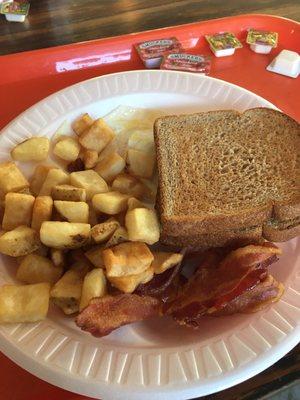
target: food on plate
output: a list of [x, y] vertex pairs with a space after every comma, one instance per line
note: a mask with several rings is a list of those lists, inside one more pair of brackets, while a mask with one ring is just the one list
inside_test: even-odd
[[80, 311], [89, 305], [90, 300], [97, 297], [98, 298], [105, 296], [107, 292], [105, 275], [102, 269], [96, 268], [86, 274], [84, 278], [81, 295], [79, 307]]
[[30, 226], [31, 224], [32, 213], [33, 207], [35, 200], [34, 196], [29, 195], [25, 194], [15, 193], [7, 193], [5, 196], [5, 205], [4, 214], [2, 222], [2, 228], [7, 231], [19, 227], [17, 226], [25, 225]]
[[211, 50], [214, 54], [217, 57], [221, 57], [226, 56], [233, 55], [235, 51], [235, 49], [243, 47], [239, 40], [236, 37], [233, 33], [227, 32], [221, 32], [223, 33], [219, 33], [212, 35], [205, 35], [205, 37], [209, 45]]
[[11, 156], [13, 160], [18, 161], [42, 161], [47, 158], [50, 145], [49, 139], [45, 137], [33, 137], [28, 139], [14, 147], [14, 148], [11, 152]]
[[88, 200], [92, 199], [94, 195], [100, 193], [104, 193], [108, 191], [108, 186], [104, 179], [98, 174], [93, 170], [87, 170], [83, 171], [74, 172], [70, 174], [70, 184], [76, 187], [86, 189], [86, 199]]
[[[40, 231], [40, 238], [42, 243], [49, 247], [59, 249], [70, 249], [77, 248], [81, 247], [89, 242], [90, 238], [90, 232], [91, 228], [89, 224], [85, 223], [73, 223], [57, 221], [47, 221], [42, 223]], [[0, 242], [1, 244], [1, 237]]]
[[65, 184], [69, 183], [70, 178], [69, 176], [66, 172], [61, 169], [57, 168], [51, 168], [48, 172], [46, 177], [40, 189], [39, 194], [41, 196], [50, 196], [52, 192], [52, 189], [57, 185]]
[[63, 160], [68, 161], [74, 161], [78, 158], [80, 151], [80, 146], [78, 142], [75, 138], [69, 137], [65, 137], [60, 140], [58, 140], [54, 147], [53, 152], [56, 156]]
[[135, 47], [142, 61], [147, 68], [154, 68], [158, 67], [161, 63], [163, 56], [170, 53], [176, 53], [182, 51], [182, 46], [176, 37], [170, 37], [172, 38], [159, 39], [137, 43]]
[[48, 258], [34, 254], [28, 254], [22, 261], [18, 268], [16, 275], [17, 279], [23, 282], [32, 284], [36, 283], [40, 283], [47, 282], [53, 284], [58, 281], [61, 276], [63, 272], [62, 266], [55, 266]]
[[[161, 225], [161, 239], [163, 243], [179, 247], [185, 246], [201, 249], [238, 243], [240, 235], [245, 245], [249, 233], [249, 242], [253, 242], [253, 236], [262, 231], [262, 235], [267, 234], [268, 240], [284, 240], [299, 233], [299, 208], [299, 150], [300, 146], [299, 123], [278, 111], [265, 108], [249, 109], [241, 114], [235, 111], [216, 111], [187, 115], [164, 117], [157, 120], [155, 124], [155, 135], [159, 181], [159, 194], [157, 202]], [[283, 235], [273, 235], [275, 231]], [[286, 226], [277, 225], [288, 222]]]
[[4, 194], [11, 192], [17, 192], [25, 188], [29, 187], [29, 183], [20, 170], [14, 162], [5, 162], [0, 164], [0, 191]]
[[92, 203], [95, 210], [109, 215], [115, 215], [121, 212], [126, 210], [127, 208], [128, 195], [123, 194], [115, 191], [112, 192], [100, 193], [93, 196]]
[[53, 201], [51, 197], [49, 196], [37, 196], [35, 199], [33, 206], [32, 212], [31, 227], [38, 232], [40, 229], [43, 222], [51, 220], [53, 207]]
[[109, 334], [109, 333], [123, 325], [148, 319], [159, 315], [160, 305], [159, 300], [148, 296], [143, 297], [133, 294], [118, 294], [120, 295], [113, 296], [109, 295], [101, 298], [92, 299], [89, 304], [76, 318], [76, 323], [82, 330], [90, 332], [92, 335], [101, 337]]
[[75, 202], [71, 201], [54, 200], [54, 206], [56, 210], [61, 216], [63, 219], [69, 222], [88, 223], [89, 215], [89, 207], [87, 203], [86, 202], [76, 201]]
[[12, 230], [4, 233], [0, 236], [0, 252], [4, 254], [9, 256], [16, 257], [23, 256], [31, 253], [37, 250], [40, 246], [40, 241], [38, 233], [34, 230], [26, 226], [20, 226]]
[[164, 69], [184, 71], [194, 72], [204, 74], [209, 74], [211, 65], [211, 59], [209, 56], [192, 54], [184, 53], [175, 53], [173, 54], [169, 54], [164, 57], [159, 69]]
[[0, 323], [36, 322], [45, 318], [47, 314], [49, 305], [49, 295], [50, 287], [49, 283], [37, 283], [39, 284], [25, 285], [5, 285], [0, 288]]
[[101, 152], [114, 137], [115, 136], [114, 132], [106, 122], [102, 118], [98, 118], [100, 119], [95, 120], [91, 126], [87, 129], [82, 132], [79, 137], [79, 142], [85, 149], [97, 151], [98, 153]]
[[250, 44], [250, 48], [255, 52], [261, 54], [267, 54], [271, 52], [272, 48], [273, 48], [277, 47], [278, 39], [278, 33], [276, 32], [266, 31], [253, 29], [249, 29], [247, 34], [246, 43]]
[[[0, 252], [15, 258], [18, 264], [16, 277], [24, 286], [3, 286], [0, 290], [0, 322], [36, 321], [46, 317], [49, 299], [67, 315], [79, 313], [76, 319], [77, 326], [98, 336], [102, 336], [127, 323], [167, 315], [185, 326], [200, 327], [202, 316], [215, 316], [260, 310], [279, 299], [285, 289], [268, 271], [268, 266], [277, 260], [280, 250], [271, 243], [264, 242], [263, 238], [287, 240], [299, 233], [298, 193], [296, 175], [296, 161], [298, 124], [274, 111], [250, 110], [241, 115], [230, 110], [185, 116], [159, 118], [155, 124], [155, 143], [153, 132], [154, 119], [162, 113], [121, 106], [103, 118], [94, 120], [86, 113], [71, 125], [65, 121], [54, 134], [51, 141], [52, 156], [64, 166], [37, 164], [29, 183], [14, 162], [0, 163], [0, 182], [2, 222], [3, 232], [0, 236]], [[27, 143], [22, 149], [23, 143], [15, 153], [30, 154]], [[207, 249], [204, 253], [190, 253], [186, 250]], [[159, 191], [156, 212], [155, 205], [157, 187]], [[36, 298], [41, 291], [41, 306]], [[158, 163], [158, 178], [156, 171], [156, 151]], [[260, 133], [252, 129], [257, 123]], [[192, 259], [197, 269], [190, 268]], [[172, 246], [162, 248], [162, 242]], [[8, 309], [11, 303], [16, 309]]]
[[144, 242], [151, 245], [159, 241], [160, 234], [160, 229], [158, 219], [155, 211], [145, 208], [134, 208], [126, 213], [125, 221], [125, 225], [128, 233], [129, 240], [134, 241], [139, 241]]

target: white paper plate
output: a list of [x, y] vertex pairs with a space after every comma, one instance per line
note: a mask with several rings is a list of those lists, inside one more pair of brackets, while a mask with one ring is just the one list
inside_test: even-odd
[[[168, 319], [155, 320], [126, 326], [101, 339], [97, 339], [81, 331], [76, 327], [72, 318], [68, 318], [53, 309], [45, 321], [38, 323], [0, 326], [0, 350], [25, 369], [50, 383], [75, 392], [102, 399], [157, 399], [187, 399], [216, 392], [234, 385], [251, 377], [274, 363], [298, 343], [300, 336], [300, 242], [299, 237], [282, 245], [284, 253], [279, 262], [272, 267], [272, 274], [286, 285], [286, 292], [280, 301], [267, 310], [256, 314], [209, 319], [203, 318], [202, 330], [194, 331], [178, 326]], [[64, 119], [71, 120], [84, 111], [90, 112], [94, 116], [102, 116], [120, 104], [138, 107], [160, 108], [169, 113], [195, 112], [216, 109], [233, 109], [242, 110], [259, 106], [274, 107], [271, 103], [244, 89], [217, 79], [193, 74], [164, 71], [134, 71], [104, 76], [79, 83], [50, 96], [29, 109], [18, 117], [3, 130], [0, 139], [0, 161], [8, 159], [7, 154], [16, 143], [34, 135], [51, 135]], [[15, 268], [6, 257], [1, 257], [0, 284], [13, 280]]]

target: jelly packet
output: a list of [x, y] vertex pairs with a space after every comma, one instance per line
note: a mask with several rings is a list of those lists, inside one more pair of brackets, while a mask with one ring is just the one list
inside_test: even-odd
[[24, 22], [26, 17], [27, 16], [29, 11], [30, 3], [26, 1], [6, 1], [1, 4], [0, 13], [5, 15], [5, 16], [8, 21], [17, 22]]
[[255, 52], [261, 54], [268, 54], [273, 49], [271, 48], [277, 47], [278, 39], [278, 34], [277, 32], [258, 30], [253, 29], [249, 29], [248, 32], [246, 40], [247, 43], [250, 44], [250, 48]]
[[220, 57], [227, 56], [234, 54], [236, 48], [240, 48], [243, 47], [239, 40], [236, 37], [233, 33], [227, 32], [222, 32], [224, 33], [219, 33], [212, 35], [205, 35], [205, 37], [209, 44], [210, 48], [216, 57]]
[[211, 63], [211, 59], [209, 56], [184, 53], [173, 53], [165, 56], [164, 57], [160, 68], [163, 69], [176, 70], [194, 72], [205, 74], [208, 74], [210, 71]]

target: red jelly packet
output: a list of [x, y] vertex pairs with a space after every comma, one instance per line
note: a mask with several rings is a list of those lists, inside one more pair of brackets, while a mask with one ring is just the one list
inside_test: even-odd
[[135, 47], [140, 57], [144, 63], [147, 68], [153, 68], [159, 66], [164, 55], [171, 53], [177, 53], [182, 51], [182, 45], [175, 36], [170, 38], [160, 39], [143, 42], [136, 44]]
[[209, 56], [184, 53], [173, 53], [164, 56], [160, 69], [179, 70], [184, 71], [195, 72], [204, 74], [208, 74], [210, 71], [211, 63], [211, 59]]

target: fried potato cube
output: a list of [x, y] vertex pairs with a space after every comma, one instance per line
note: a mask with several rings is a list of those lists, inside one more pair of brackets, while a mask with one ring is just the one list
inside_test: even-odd
[[96, 194], [100, 193], [104, 193], [108, 191], [108, 186], [104, 179], [99, 176], [95, 171], [91, 170], [84, 171], [80, 171], [71, 173], [70, 177], [71, 185], [77, 187], [82, 188], [86, 190], [86, 197], [88, 201]]
[[35, 200], [33, 207], [32, 218], [31, 227], [37, 231], [39, 231], [43, 222], [51, 220], [52, 213], [53, 207], [53, 201], [51, 197], [49, 196], [38, 196]]
[[128, 199], [128, 211], [132, 210], [136, 208], [148, 208], [145, 205], [145, 204], [133, 197], [132, 197]]
[[102, 269], [97, 268], [87, 273], [84, 279], [83, 283], [80, 303], [79, 310], [80, 311], [87, 306], [92, 298], [98, 297], [102, 297], [107, 293], [106, 284], [106, 279]]
[[89, 207], [87, 203], [83, 202], [63, 201], [59, 200], [55, 200], [54, 202], [54, 206], [55, 208], [62, 217], [69, 222], [88, 223], [89, 213]]
[[55, 168], [54, 166], [48, 165], [37, 165], [36, 167], [33, 175], [30, 182], [30, 189], [32, 193], [36, 196], [38, 195], [43, 184], [50, 170]]
[[78, 142], [78, 141], [71, 137], [67, 137], [60, 140], [56, 143], [54, 147], [53, 152], [57, 157], [66, 161], [74, 161], [77, 159], [80, 152], [80, 146]]
[[113, 153], [103, 158], [97, 164], [94, 169], [105, 181], [109, 182], [111, 181], [119, 174], [124, 170], [126, 164], [124, 159], [117, 153]]
[[79, 304], [81, 296], [83, 282], [83, 278], [82, 273], [78, 270], [74, 269], [70, 269], [57, 281], [51, 290], [50, 295], [52, 300], [58, 307], [62, 309], [65, 314], [69, 315], [79, 311]]
[[14, 257], [24, 256], [33, 252], [39, 248], [40, 242], [38, 233], [34, 230], [26, 226], [20, 226], [12, 230], [7, 232], [3, 234], [0, 238], [0, 252], [7, 255]]
[[9, 192], [17, 192], [25, 187], [29, 187], [29, 183], [22, 173], [19, 169], [14, 162], [5, 162], [0, 164], [0, 190], [5, 194]]
[[96, 225], [92, 227], [91, 231], [91, 235], [93, 239], [96, 243], [102, 243], [108, 240], [119, 226], [119, 222], [112, 218], [102, 223]]
[[0, 288], [0, 323], [11, 323], [34, 322], [45, 319], [49, 306], [49, 297], [50, 287], [49, 283], [38, 283], [40, 284], [24, 285], [20, 286], [14, 285], [5, 285]]
[[19, 226], [23, 225], [30, 226], [32, 214], [33, 206], [35, 199], [33, 196], [25, 194], [15, 193], [7, 193], [5, 197], [5, 208], [4, 215], [2, 223], [2, 228], [5, 230], [11, 230]]
[[152, 279], [154, 274], [153, 269], [151, 266], [144, 271], [138, 274], [114, 277], [108, 277], [108, 279], [113, 286], [126, 293], [132, 293], [136, 289], [138, 285], [147, 283], [148, 282]]
[[138, 242], [125, 242], [111, 248], [103, 250], [103, 257], [104, 263], [107, 273], [107, 277], [111, 277], [133, 275], [139, 274], [149, 268], [154, 258], [151, 252], [146, 244]]
[[62, 170], [58, 168], [52, 168], [54, 169], [50, 169], [41, 187], [39, 194], [39, 196], [51, 196], [52, 190], [54, 186], [62, 184], [66, 184], [69, 183], [69, 175], [65, 172]]
[[89, 150], [85, 149], [83, 153], [83, 160], [85, 168], [86, 169], [90, 169], [94, 168], [98, 161], [99, 156], [97, 151], [93, 150]]
[[145, 192], [145, 188], [143, 184], [135, 177], [127, 174], [121, 174], [117, 176], [116, 177], [112, 184], [112, 189], [121, 193], [127, 194], [134, 197], [139, 198], [143, 197], [143, 196]]
[[128, 211], [125, 218], [125, 225], [127, 229], [128, 233], [129, 240], [134, 241], [139, 241], [144, 242], [151, 245], [159, 241], [160, 233], [160, 229], [158, 219], [155, 211], [150, 209], [142, 208], [135, 208], [135, 209]]
[[99, 118], [92, 123], [91, 127], [80, 134], [79, 140], [80, 144], [85, 148], [89, 150], [94, 150], [100, 153], [106, 146], [115, 136], [114, 132], [106, 123], [103, 119]]
[[151, 265], [153, 267], [154, 271], [155, 274], [159, 274], [162, 273], [168, 269], [173, 267], [178, 264], [182, 261], [183, 255], [179, 253], [163, 252], [157, 252], [153, 251], [154, 260], [153, 261]]
[[50, 251], [50, 256], [51, 260], [55, 267], [60, 267], [64, 268], [66, 265], [66, 255], [61, 249], [57, 249], [51, 248]]
[[129, 170], [133, 175], [145, 178], [151, 178], [153, 174], [155, 163], [155, 159], [154, 155], [139, 150], [133, 149], [128, 149], [127, 156], [127, 161]]
[[44, 137], [33, 137], [28, 139], [14, 147], [14, 148], [11, 152], [11, 156], [13, 160], [26, 162], [27, 161], [42, 161], [46, 159], [48, 155], [50, 144], [49, 138]]
[[92, 200], [93, 207], [98, 211], [102, 212], [109, 215], [115, 215], [127, 209], [128, 195], [122, 194], [118, 192], [108, 192], [106, 193], [96, 194]]
[[38, 283], [47, 282], [52, 285], [59, 280], [63, 272], [63, 267], [56, 267], [48, 258], [44, 257], [34, 254], [28, 254], [24, 259], [19, 266], [17, 272], [16, 276], [18, 280], [31, 284]]
[[124, 242], [128, 241], [128, 235], [127, 230], [123, 227], [121, 226], [117, 228], [110, 238], [106, 243], [104, 247], [107, 248], [111, 247]]
[[[55, 221], [48, 221], [43, 223], [41, 227], [40, 234], [41, 242], [47, 246], [52, 248], [63, 249], [70, 249], [82, 247], [84, 245], [89, 242], [90, 236], [90, 225], [83, 223], [74, 223]], [[1, 237], [0, 242], [1, 244]]]
[[92, 263], [94, 267], [99, 268], [105, 268], [103, 259], [102, 254], [104, 247], [103, 245], [96, 245], [98, 246], [94, 246], [90, 249], [84, 253], [87, 259]]
[[79, 136], [92, 125], [94, 121], [90, 116], [88, 113], [86, 113], [84, 114], [73, 122], [72, 127], [75, 133]]
[[52, 197], [54, 200], [73, 201], [81, 201], [85, 202], [86, 200], [86, 190], [82, 188], [75, 187], [70, 185], [57, 185], [52, 188]]

